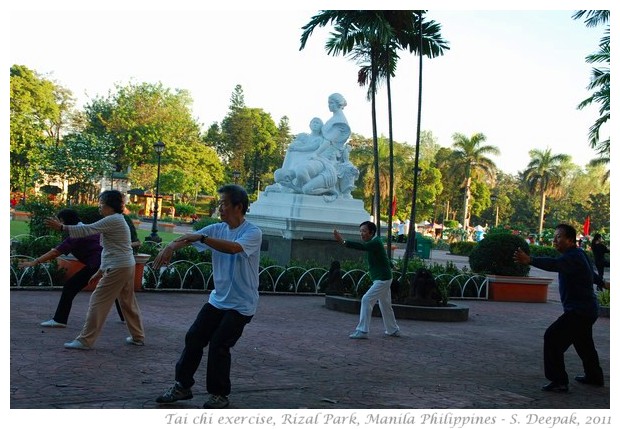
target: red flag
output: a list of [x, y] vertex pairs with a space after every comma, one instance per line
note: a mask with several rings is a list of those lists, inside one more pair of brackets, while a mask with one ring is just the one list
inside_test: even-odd
[[395, 196], [394, 195], [393, 200], [391, 206], [391, 213], [393, 217], [396, 213], [397, 205], [397, 201]]
[[590, 217], [588, 214], [583, 225], [583, 235], [587, 236], [590, 232]]

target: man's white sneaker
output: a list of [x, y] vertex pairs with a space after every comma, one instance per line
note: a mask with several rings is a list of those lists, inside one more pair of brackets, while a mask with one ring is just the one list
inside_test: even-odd
[[386, 332], [387, 337], [388, 336], [395, 337], [400, 337], [401, 335], [400, 330], [398, 329], [392, 333], [387, 334]]
[[126, 343], [130, 345], [142, 346], [146, 345], [145, 344], [143, 340], [138, 340], [132, 339], [134, 338], [130, 336], [126, 338]]
[[351, 339], [368, 339], [368, 333], [360, 331], [361, 330], [357, 330], [350, 334], [349, 337]]
[[64, 347], [70, 349], [88, 350], [92, 349], [88, 346], [84, 344], [80, 341], [80, 340], [76, 339], [70, 342], [64, 343]]
[[66, 328], [67, 325], [62, 323], [56, 322], [55, 320], [51, 319], [50, 320], [40, 323], [40, 326], [44, 327], [53, 328]]

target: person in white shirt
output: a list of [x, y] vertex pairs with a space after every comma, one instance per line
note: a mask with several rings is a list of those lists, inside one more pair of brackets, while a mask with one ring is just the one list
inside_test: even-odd
[[222, 222], [206, 226], [195, 233], [186, 234], [176, 239], [158, 253], [153, 265], [154, 270], [168, 264], [175, 250], [191, 245], [202, 251], [211, 250], [215, 289], [210, 293], [208, 301], [201, 309], [185, 337], [185, 346], [175, 367], [175, 384], [155, 400], [159, 403], [169, 403], [193, 398], [191, 387], [195, 384], [194, 375], [200, 364], [204, 348], [209, 345], [206, 380], [206, 388], [209, 395], [203, 408], [226, 408], [229, 404], [231, 359], [230, 350], [242, 335], [245, 325], [250, 322], [256, 311], [258, 301], [259, 269], [262, 232], [258, 227], [245, 220], [245, 214], [250, 203], [246, 191], [239, 185], [225, 185], [219, 189], [219, 211]]
[[100, 333], [109, 312], [116, 299], [118, 299], [130, 336], [126, 338], [126, 344], [144, 346], [144, 332], [140, 312], [134, 291], [134, 283], [135, 261], [131, 244], [130, 231], [123, 214], [124, 204], [123, 196], [117, 189], [101, 192], [99, 199], [99, 211], [103, 218], [91, 224], [65, 225], [55, 218], [46, 218], [45, 223], [49, 228], [68, 233], [70, 237], [85, 237], [95, 234], [100, 234], [102, 247], [101, 264], [98, 270], [91, 279], [97, 279], [98, 283], [90, 299], [85, 323], [78, 337], [72, 341], [64, 344], [65, 348], [85, 350], [91, 349]]

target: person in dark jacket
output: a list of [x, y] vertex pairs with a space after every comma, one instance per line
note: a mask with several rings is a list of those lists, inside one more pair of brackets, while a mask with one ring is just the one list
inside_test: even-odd
[[598, 317], [599, 309], [598, 301], [593, 286], [596, 277], [590, 260], [583, 250], [576, 246], [576, 231], [572, 226], [565, 224], [556, 225], [553, 246], [561, 253], [561, 257], [531, 257], [520, 248], [513, 254], [516, 263], [528, 264], [547, 271], [558, 272], [560, 296], [564, 312], [558, 319], [547, 328], [544, 337], [544, 366], [545, 376], [550, 382], [542, 387], [542, 391], [557, 392], [568, 392], [568, 376], [565, 368], [564, 353], [572, 344], [582, 361], [585, 374], [576, 376], [575, 380], [581, 383], [597, 386], [604, 386], [604, 378], [592, 335], [592, 327]]
[[605, 259], [605, 254], [610, 252], [609, 248], [603, 243], [601, 234], [597, 232], [594, 236], [592, 241], [591, 248], [594, 258], [594, 262], [600, 277], [604, 277], [605, 267], [609, 267], [609, 261]]

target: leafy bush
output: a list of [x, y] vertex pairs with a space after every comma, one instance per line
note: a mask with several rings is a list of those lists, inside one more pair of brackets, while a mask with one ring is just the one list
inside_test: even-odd
[[19, 240], [15, 240], [11, 242], [11, 255], [23, 255], [35, 258], [42, 255], [51, 249], [59, 245], [62, 240], [59, 234], [47, 235], [36, 237], [31, 236], [25, 237]]
[[440, 239], [433, 243], [433, 249], [438, 250], [449, 251], [450, 249], [450, 243], [443, 239]]
[[469, 264], [471, 269], [475, 272], [483, 274], [489, 274], [509, 276], [526, 276], [530, 269], [529, 265], [518, 264], [513, 261], [513, 256], [516, 249], [520, 247], [528, 254], [530, 254], [530, 248], [526, 241], [521, 237], [517, 235], [507, 234], [493, 234], [484, 238], [472, 251], [469, 257]]
[[37, 237], [52, 234], [58, 233], [50, 229], [44, 224], [44, 219], [55, 216], [58, 208], [54, 203], [49, 201], [43, 197], [35, 197], [27, 201], [24, 208], [26, 211], [30, 212], [31, 216], [29, 222], [30, 234], [35, 237]]
[[205, 226], [220, 222], [220, 220], [216, 218], [207, 217], [203, 217], [196, 221], [192, 226], [195, 231], [197, 231], [205, 227]]
[[192, 205], [188, 204], [180, 203], [176, 203], [174, 207], [175, 207], [175, 215], [177, 216], [184, 217], [188, 217], [196, 213], [196, 207]]
[[18, 259], [14, 257], [11, 261], [11, 266], [17, 277], [10, 275], [10, 286], [13, 287], [17, 286], [17, 279], [19, 279], [19, 286], [41, 286], [64, 285], [65, 269], [58, 266], [57, 260], [53, 260], [30, 268], [18, 268]]
[[75, 205], [67, 207], [74, 210], [77, 212], [80, 219], [84, 224], [89, 224], [95, 222], [99, 220], [103, 217], [99, 212], [98, 206], [86, 205]]
[[560, 252], [557, 251], [554, 247], [537, 245], [530, 245], [530, 255], [534, 257], [534, 256], [539, 257], [537, 256], [546, 257], [556, 257], [560, 256]]
[[597, 296], [599, 304], [599, 305], [607, 307], [611, 306], [610, 305], [610, 290], [608, 289], [604, 289], [604, 290], [599, 292]]
[[469, 256], [478, 243], [469, 241], [459, 241], [457, 242], [450, 243], [449, 249], [451, 254], [456, 255], [465, 256]]
[[131, 213], [137, 215], [139, 211], [143, 208], [143, 205], [142, 204], [132, 203], [127, 203], [125, 206]]
[[458, 228], [459, 226], [459, 222], [456, 220], [445, 220], [443, 224], [444, 226], [444, 228], [452, 228], [450, 229]]

